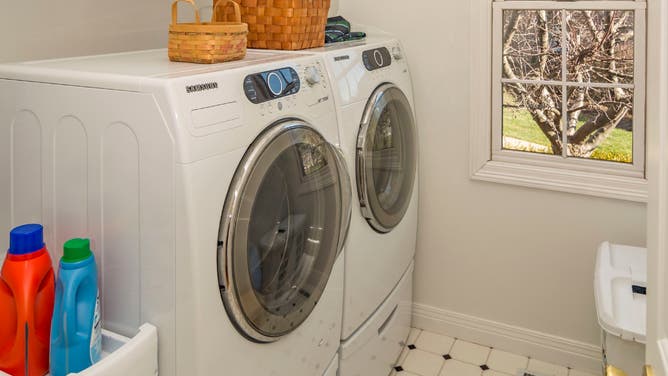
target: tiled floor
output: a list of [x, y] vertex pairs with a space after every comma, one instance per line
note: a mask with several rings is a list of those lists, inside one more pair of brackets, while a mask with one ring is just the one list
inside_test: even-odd
[[410, 334], [407, 347], [401, 355], [398, 366], [391, 376], [518, 376], [526, 373], [536, 376], [595, 376], [588, 373], [582, 372], [499, 350], [417, 329], [413, 329]]

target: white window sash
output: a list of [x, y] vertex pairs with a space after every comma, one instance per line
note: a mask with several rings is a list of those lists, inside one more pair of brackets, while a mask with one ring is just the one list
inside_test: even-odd
[[530, 10], [545, 9], [549, 10], [553, 9], [590, 10], [633, 10], [646, 9], [646, 1], [620, 0], [578, 1], [580, 0], [568, 1], [561, 0], [547, 1], [497, 1], [494, 1], [494, 8], [511, 9], [525, 9]]
[[[647, 183], [645, 176], [645, 95], [646, 2], [642, 1], [616, 0], [563, 2], [557, 1], [492, 1], [477, 0], [479, 4], [487, 4], [485, 9], [479, 9], [471, 25], [472, 43], [479, 42], [479, 49], [474, 48], [472, 53], [471, 108], [471, 175], [473, 179], [498, 182], [539, 188], [643, 202], [647, 201]], [[502, 78], [501, 62], [502, 13], [503, 9], [540, 9], [635, 10], [634, 35], [635, 55], [634, 84], [579, 83], [566, 81], [565, 70], [561, 81], [510, 80]], [[593, 87], [606, 88], [611, 87], [634, 88], [633, 164], [540, 154], [509, 150], [502, 150], [502, 97], [501, 84], [513, 82], [554, 85], [564, 87]], [[479, 93], [486, 91], [490, 94], [489, 98]], [[485, 82], [485, 72], [489, 72], [489, 80]], [[562, 105], [567, 106], [567, 102], [563, 101]]]

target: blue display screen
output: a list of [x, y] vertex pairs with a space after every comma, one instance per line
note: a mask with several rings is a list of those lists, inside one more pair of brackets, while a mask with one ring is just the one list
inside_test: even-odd
[[258, 104], [289, 95], [293, 95], [299, 92], [300, 88], [300, 80], [296, 71], [293, 68], [288, 67], [279, 69], [253, 74], [246, 77], [243, 85], [247, 98], [253, 103]]
[[267, 84], [272, 94], [276, 95], [280, 95], [287, 85], [293, 81], [293, 76], [291, 68], [284, 68], [279, 70], [261, 73], [262, 77]]

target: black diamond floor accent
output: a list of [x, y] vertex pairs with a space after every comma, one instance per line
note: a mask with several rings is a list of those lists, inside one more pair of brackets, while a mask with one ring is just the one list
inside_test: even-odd
[[443, 355], [443, 357], [445, 360], [449, 360], [453, 358], [448, 354], [444, 354], [446, 355]]
[[395, 365], [394, 370], [398, 372], [402, 372], [404, 370], [402, 366], [396, 366]]
[[489, 367], [485, 364], [481, 365], [480, 368], [484, 371], [489, 370]]
[[417, 349], [415, 348], [417, 347], [413, 344], [409, 344], [407, 347], [411, 350]]

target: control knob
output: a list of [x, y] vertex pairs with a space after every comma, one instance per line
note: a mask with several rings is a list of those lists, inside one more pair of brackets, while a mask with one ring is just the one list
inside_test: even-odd
[[321, 81], [321, 74], [319, 70], [315, 67], [314, 66], [310, 66], [305, 69], [305, 79], [309, 86], [313, 86], [317, 84]]
[[403, 59], [403, 54], [400, 48], [398, 47], [394, 47], [392, 50], [392, 54], [395, 60], [399, 60]]

